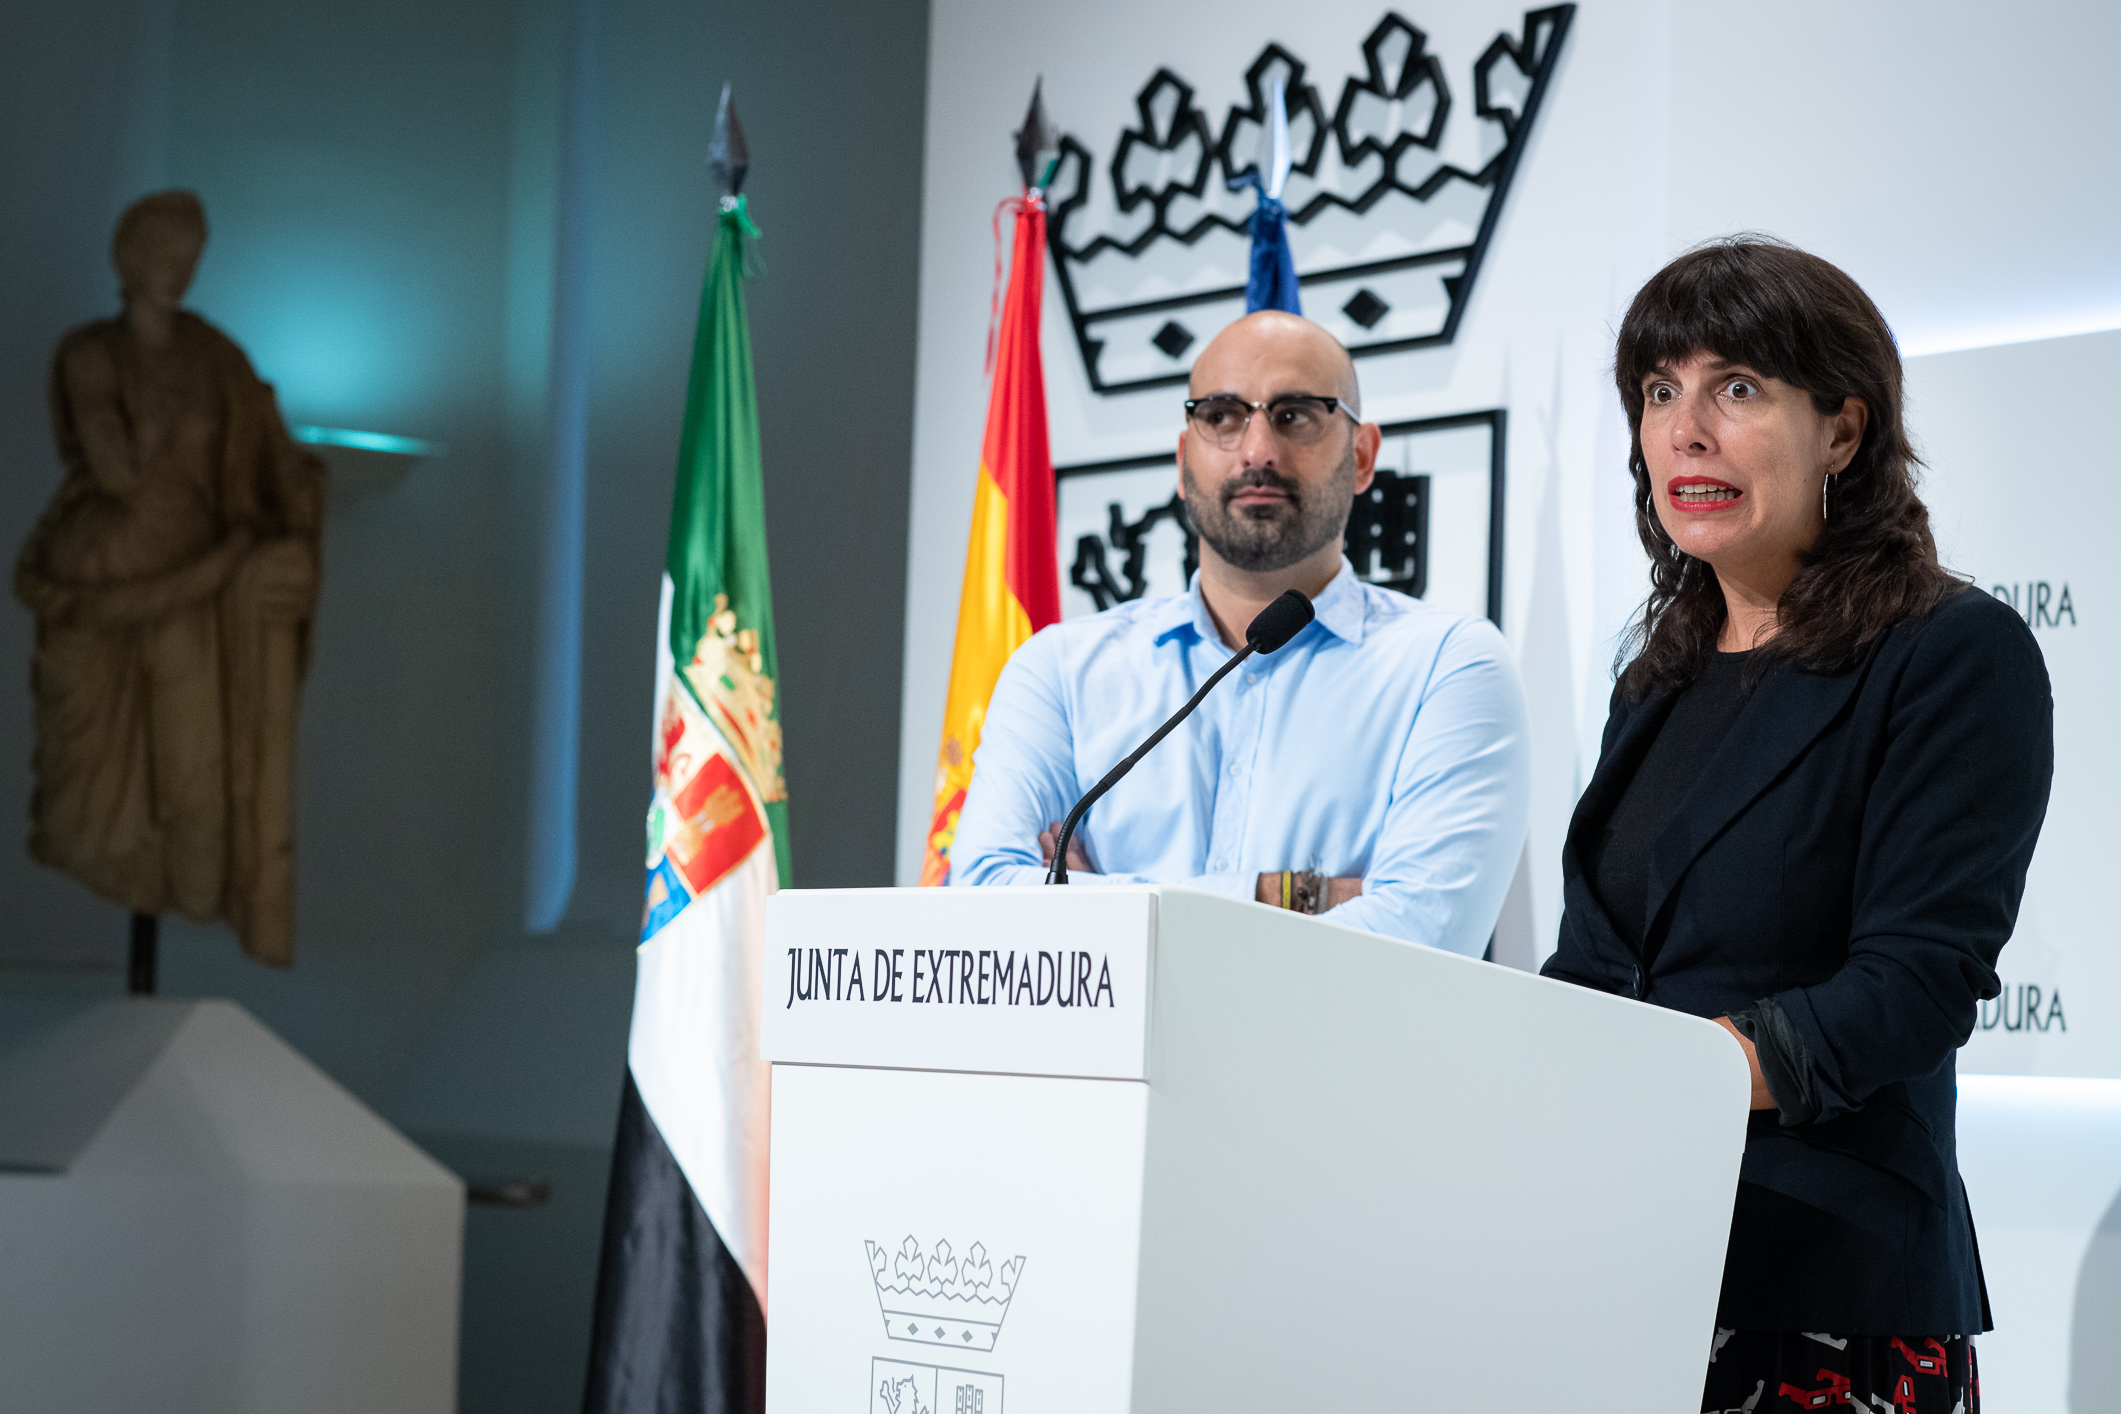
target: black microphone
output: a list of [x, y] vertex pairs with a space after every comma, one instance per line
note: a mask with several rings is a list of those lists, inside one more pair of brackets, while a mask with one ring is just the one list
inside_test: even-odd
[[1224, 677], [1254, 653], [1271, 654], [1287, 643], [1316, 617], [1311, 600], [1299, 591], [1289, 590], [1273, 601], [1251, 622], [1246, 631], [1246, 645], [1204, 683], [1191, 699], [1078, 801], [1066, 817], [1054, 840], [1054, 856], [1046, 883], [1068, 884], [1066, 853], [1075, 828], [1087, 810], [1134, 767], [1154, 747], [1200, 705], [1201, 701]]

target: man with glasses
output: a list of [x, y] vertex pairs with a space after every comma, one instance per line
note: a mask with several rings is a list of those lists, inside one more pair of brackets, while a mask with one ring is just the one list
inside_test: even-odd
[[1529, 798], [1527, 732], [1521, 686], [1502, 637], [1489, 622], [1361, 582], [1342, 550], [1353, 501], [1371, 485], [1382, 433], [1360, 417], [1360, 392], [1351, 358], [1328, 332], [1297, 316], [1265, 310], [1234, 323], [1206, 347], [1194, 366], [1177, 453], [1180, 495], [1199, 541], [1199, 571], [1185, 594], [1130, 602], [1044, 629], [1016, 652], [995, 686], [951, 853], [953, 885], [1032, 884], [1043, 880], [1056, 826], [1075, 799], [1191, 695], [1243, 642], [1243, 629], [1272, 599], [1293, 588], [1312, 598], [1317, 619], [1277, 653], [1252, 660], [1087, 814], [1069, 848], [1074, 883], [1177, 883], [1333, 917], [1353, 926], [1478, 957], [1488, 942], [1525, 842]]

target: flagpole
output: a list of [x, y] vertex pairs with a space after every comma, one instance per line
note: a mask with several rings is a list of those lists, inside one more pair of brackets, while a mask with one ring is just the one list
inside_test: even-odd
[[708, 157], [722, 189], [687, 386], [656, 639], [658, 675], [643, 921], [636, 956], [636, 989], [605, 1220], [585, 1414], [658, 1414], [676, 1389], [699, 1414], [762, 1414], [766, 1339], [769, 1073], [759, 1045], [766, 898], [788, 878], [787, 835], [757, 400], [744, 286], [749, 242], [757, 237], [742, 187], [749, 159], [730, 88], [725, 84]]

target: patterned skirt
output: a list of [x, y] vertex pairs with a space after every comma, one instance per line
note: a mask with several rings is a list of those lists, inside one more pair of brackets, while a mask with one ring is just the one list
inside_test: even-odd
[[1964, 1336], [1922, 1337], [1853, 1336], [1718, 1329], [1715, 1333], [1702, 1403], [1703, 1414], [1784, 1414], [1796, 1410], [1862, 1411], [1866, 1414], [1980, 1414], [1979, 1385], [1972, 1338]]

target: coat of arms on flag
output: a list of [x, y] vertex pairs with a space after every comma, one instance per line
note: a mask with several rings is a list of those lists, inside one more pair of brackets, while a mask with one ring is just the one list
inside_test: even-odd
[[726, 594], [720, 594], [691, 664], [666, 676], [656, 744], [653, 798], [647, 820], [648, 877], [642, 931], [645, 943], [692, 900], [712, 890], [768, 836], [769, 825], [747, 782], [755, 783], [764, 803], [786, 799], [781, 769], [781, 730], [773, 711], [775, 684], [763, 674], [756, 632], [738, 628]]

